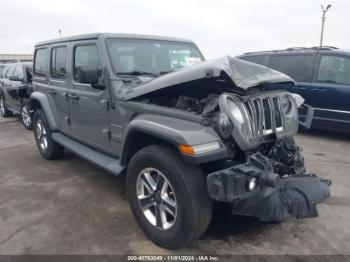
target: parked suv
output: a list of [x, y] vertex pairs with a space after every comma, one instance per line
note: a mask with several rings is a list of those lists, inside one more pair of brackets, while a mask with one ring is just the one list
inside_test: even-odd
[[158, 245], [168, 248], [179, 248], [198, 238], [205, 232], [211, 220], [213, 201], [231, 203], [233, 214], [253, 216], [263, 221], [280, 221], [289, 216], [300, 218], [317, 216], [316, 204], [330, 196], [330, 181], [322, 179], [305, 171], [303, 157], [293, 139], [298, 127], [298, 115], [297, 108], [301, 103], [302, 97], [283, 91], [264, 91], [265, 83], [282, 83], [293, 86], [293, 81], [290, 77], [265, 67], [228, 57], [205, 62], [200, 51], [192, 41], [174, 38], [123, 34], [91, 34], [48, 41], [37, 44], [35, 48], [33, 87], [30, 104], [34, 115], [34, 134], [39, 152], [46, 159], [60, 158], [66, 149], [97, 165], [116, 176], [126, 173], [127, 190], [132, 211], [137, 221], [148, 237]]
[[[271, 89], [285, 89], [290, 92], [299, 94], [305, 99], [305, 103], [314, 108], [312, 122], [308, 123], [314, 128], [333, 129], [349, 132], [350, 126], [350, 52], [332, 47], [322, 47], [304, 48], [289, 48], [285, 50], [281, 50], [258, 52], [252, 52], [239, 56], [239, 58], [252, 62], [266, 66], [284, 73], [293, 78], [296, 82], [296, 86], [271, 85]], [[304, 121], [306, 117], [306, 111], [300, 110], [300, 119]]]
[[21, 121], [26, 129], [31, 130], [33, 126], [32, 125], [32, 121], [28, 103], [31, 91], [32, 91], [32, 63], [27, 62], [23, 63], [13, 63], [7, 64], [4, 68], [2, 73], [2, 77], [0, 77], [0, 110], [2, 117], [8, 117], [15, 113], [19, 113]]

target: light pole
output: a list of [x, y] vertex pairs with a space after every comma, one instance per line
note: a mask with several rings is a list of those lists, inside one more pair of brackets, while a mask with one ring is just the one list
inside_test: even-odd
[[323, 12], [322, 19], [321, 35], [320, 42], [320, 47], [322, 47], [323, 41], [324, 24], [325, 23], [326, 15], [325, 17], [326, 12], [330, 9], [331, 5], [330, 4], [325, 8], [324, 9], [323, 5], [321, 5], [322, 11]]
[[60, 37], [62, 37], [62, 32], [60, 28], [59, 27], [58, 32]]

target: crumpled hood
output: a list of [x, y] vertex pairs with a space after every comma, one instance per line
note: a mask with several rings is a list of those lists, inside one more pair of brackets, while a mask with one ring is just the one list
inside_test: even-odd
[[170, 73], [140, 84], [130, 89], [125, 96], [125, 100], [128, 100], [148, 94], [165, 88], [179, 86], [183, 87], [190, 84], [192, 85], [201, 84], [212, 85], [213, 89], [217, 85], [221, 85], [228, 89], [238, 88], [245, 92], [251, 88], [270, 83], [280, 83], [287, 82], [294, 83], [293, 79], [282, 73], [260, 65], [252, 63], [239, 59], [227, 56], [220, 58], [207, 61], [187, 67], [183, 69]]

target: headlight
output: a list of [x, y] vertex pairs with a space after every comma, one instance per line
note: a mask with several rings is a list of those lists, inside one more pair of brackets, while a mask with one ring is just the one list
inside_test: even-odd
[[229, 111], [233, 114], [232, 115], [235, 119], [237, 121], [241, 124], [245, 123], [244, 122], [244, 118], [242, 113], [238, 106], [230, 99], [228, 97], [227, 103]]
[[281, 101], [281, 109], [283, 114], [288, 115], [292, 110], [293, 105], [291, 99], [288, 95], [286, 95], [282, 97], [280, 103]]
[[224, 113], [220, 113], [218, 121], [218, 126], [217, 126], [220, 136], [226, 139], [227, 138], [229, 138], [232, 134], [231, 135], [233, 127], [233, 126], [230, 120], [226, 114]]
[[257, 186], [257, 180], [254, 176], [253, 178], [251, 178], [247, 180], [247, 184], [246, 186], [248, 191], [253, 191]]

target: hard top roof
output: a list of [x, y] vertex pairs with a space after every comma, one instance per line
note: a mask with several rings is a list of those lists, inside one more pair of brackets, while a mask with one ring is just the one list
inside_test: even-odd
[[85, 34], [65, 37], [59, 38], [54, 39], [40, 42], [35, 45], [37, 47], [50, 44], [66, 42], [84, 40], [96, 39], [103, 38], [101, 39], [111, 38], [142, 39], [158, 40], [169, 41], [184, 42], [189, 43], [193, 43], [193, 41], [186, 39], [179, 38], [173, 37], [158, 36], [152, 35], [130, 34], [118, 33], [92, 33], [90, 34]]

